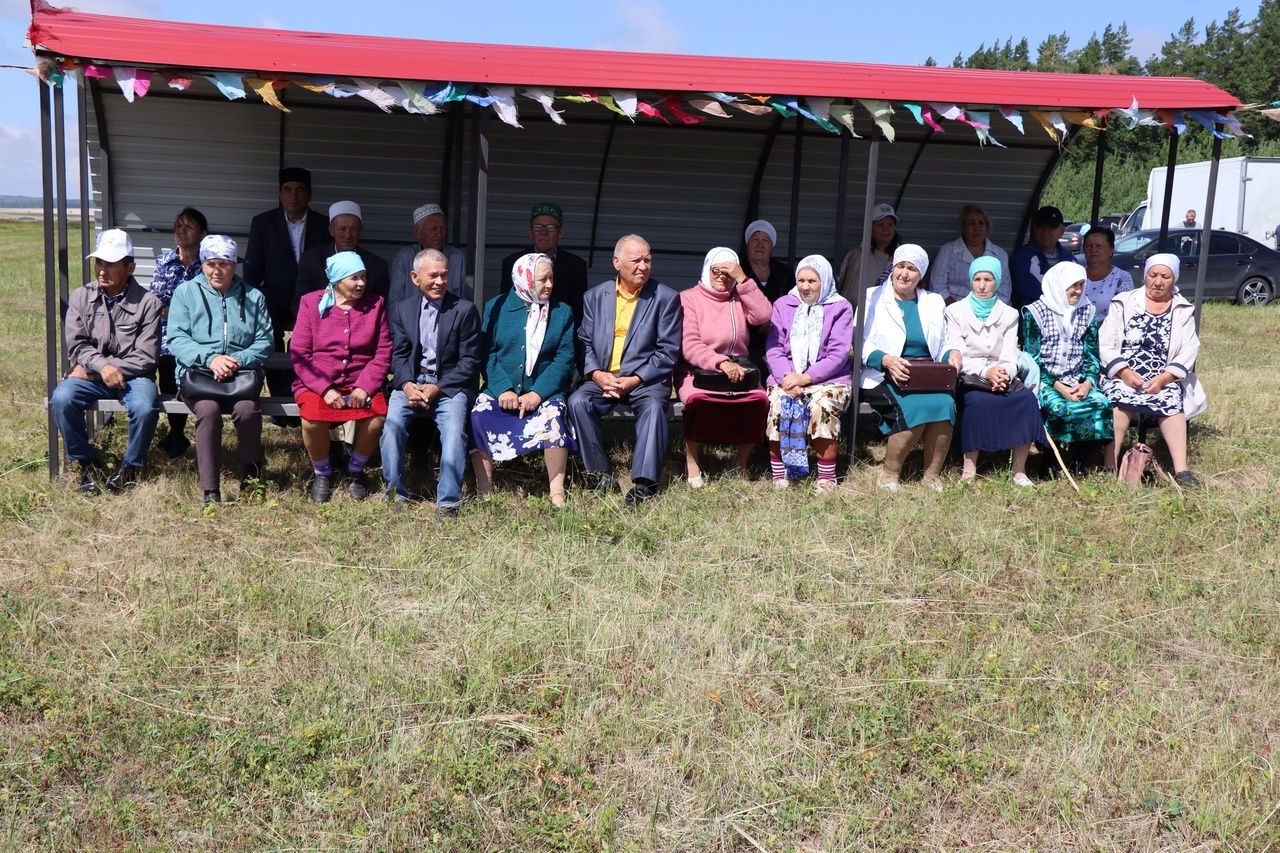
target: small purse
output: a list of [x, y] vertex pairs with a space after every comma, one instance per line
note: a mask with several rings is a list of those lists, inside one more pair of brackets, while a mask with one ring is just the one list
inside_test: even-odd
[[899, 390], [910, 393], [927, 392], [939, 392], [954, 393], [957, 384], [958, 372], [955, 367], [948, 363], [939, 362], [925, 358], [908, 358], [909, 374], [907, 382], [898, 386]]
[[203, 367], [190, 367], [184, 372], [179, 390], [179, 398], [184, 402], [189, 403], [201, 400], [213, 400], [222, 405], [229, 405], [241, 400], [256, 398], [260, 395], [266, 373], [260, 368], [241, 369], [228, 380], [222, 381], [215, 378], [211, 369]]
[[693, 386], [697, 389], [715, 393], [746, 393], [760, 387], [760, 374], [758, 369], [746, 356], [730, 356], [726, 358], [744, 369], [745, 373], [741, 380], [734, 382], [722, 371], [697, 368], [693, 369]]
[[995, 393], [993, 383], [983, 376], [962, 373], [959, 377], [959, 384], [962, 389], [974, 389], [993, 393], [1008, 394], [1020, 390], [1024, 387], [1020, 379], [1015, 378], [1010, 381], [1004, 391]]

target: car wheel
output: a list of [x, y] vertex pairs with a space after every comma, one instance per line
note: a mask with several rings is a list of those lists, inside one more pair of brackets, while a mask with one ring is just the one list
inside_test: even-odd
[[1266, 279], [1256, 275], [1245, 280], [1239, 287], [1236, 300], [1239, 305], [1259, 307], [1267, 305], [1272, 299], [1274, 294], [1273, 285]]

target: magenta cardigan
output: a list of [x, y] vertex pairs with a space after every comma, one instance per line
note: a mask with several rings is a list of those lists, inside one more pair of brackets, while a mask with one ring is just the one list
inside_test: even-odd
[[[852, 376], [850, 354], [852, 345], [853, 321], [853, 308], [847, 300], [839, 299], [827, 305], [824, 310], [822, 337], [817, 359], [806, 371], [814, 384], [832, 383], [852, 385]], [[787, 293], [773, 305], [773, 318], [766, 345], [766, 359], [771, 371], [769, 385], [780, 384], [786, 373], [794, 371], [790, 341], [790, 330], [799, 301], [798, 297]]]
[[321, 395], [331, 387], [344, 391], [359, 387], [371, 395], [384, 390], [391, 364], [392, 343], [383, 297], [367, 292], [348, 311], [334, 305], [323, 319], [318, 315], [318, 304], [325, 290], [304, 294], [301, 298], [297, 317], [289, 347], [289, 354], [296, 377], [292, 387], [295, 397], [307, 389]]
[[683, 315], [682, 357], [676, 372], [676, 386], [682, 402], [693, 389], [693, 368], [716, 370], [725, 358], [732, 355], [745, 356], [748, 350], [749, 336], [748, 325], [758, 326], [768, 323], [773, 308], [754, 280], [747, 278], [731, 292], [714, 292], [698, 283], [680, 293]]

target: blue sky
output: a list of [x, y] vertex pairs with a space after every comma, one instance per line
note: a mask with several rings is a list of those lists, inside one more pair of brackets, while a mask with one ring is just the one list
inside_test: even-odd
[[[1076, 48], [1108, 24], [1127, 23], [1139, 59], [1159, 51], [1161, 44], [1190, 16], [1200, 28], [1211, 20], [1221, 20], [1236, 4], [1218, 0], [1168, 0], [1154, 7], [1159, 11], [1136, 19], [1137, 4], [1083, 0], [1072, 2], [993, 2], [968, 4], [922, 0], [911, 5], [887, 2], [860, 4], [813, 0], [778, 2], [707, 0], [694, 4], [663, 0], [569, 0], [565, 2], [395, 3], [384, 0], [328, 4], [290, 0], [268, 3], [231, 0], [205, 5], [154, 0], [81, 0], [68, 4], [84, 10], [132, 17], [445, 40], [720, 55], [918, 64], [931, 54], [941, 65], [982, 45], [1027, 36], [1033, 50], [1045, 35], [1066, 31]], [[0, 164], [0, 194], [40, 194], [38, 114], [34, 79], [20, 71], [0, 68]], [[30, 17], [28, 0], [0, 0], [0, 65], [30, 66], [33, 57], [23, 43]], [[1257, 10], [1253, 5], [1241, 7], [1247, 19]]]

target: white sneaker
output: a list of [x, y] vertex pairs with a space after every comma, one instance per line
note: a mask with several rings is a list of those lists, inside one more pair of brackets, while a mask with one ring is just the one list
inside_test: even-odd
[[940, 493], [944, 491], [944, 484], [939, 480], [933, 480], [924, 484], [933, 491]]
[[704, 481], [700, 474], [699, 476], [687, 477], [688, 487], [695, 490], [704, 488]]
[[900, 491], [901, 487], [897, 481], [878, 481], [877, 484], [878, 488], [892, 493], [896, 493]]
[[1016, 486], [1023, 488], [1034, 488], [1034, 483], [1025, 473], [1018, 473], [1012, 476], [1012, 483]]
[[785, 478], [783, 479], [776, 479], [772, 480], [773, 486], [775, 489], [782, 490], [787, 490], [790, 486], [790, 480]]
[[815, 494], [820, 496], [828, 494], [836, 490], [837, 486], [836, 482], [821, 479], [816, 481], [815, 486]]

